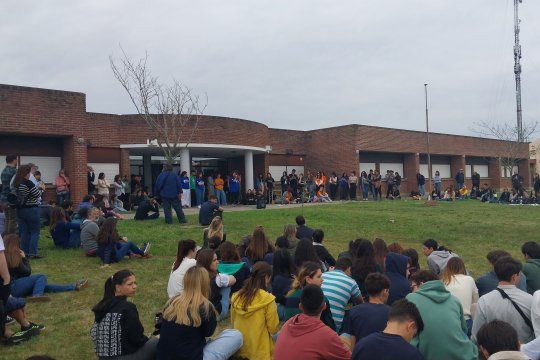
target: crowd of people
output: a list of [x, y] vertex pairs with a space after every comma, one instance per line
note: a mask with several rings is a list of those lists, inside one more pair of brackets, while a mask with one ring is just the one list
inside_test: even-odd
[[[199, 221], [204, 227], [201, 248], [194, 239], [181, 240], [170, 271], [166, 292], [169, 299], [157, 315], [154, 336], [146, 336], [135, 303], [127, 300], [137, 294], [136, 274], [129, 270], [121, 270], [106, 279], [103, 299], [93, 307], [94, 323], [90, 331], [98, 358], [167, 359], [227, 359], [231, 357], [254, 359], [478, 359], [540, 359], [540, 244], [528, 241], [522, 245], [523, 264], [504, 250], [492, 250], [486, 256], [493, 270], [473, 280], [458, 254], [429, 238], [422, 243], [422, 252], [426, 257], [427, 268], [421, 270], [418, 252], [413, 248], [405, 249], [398, 243], [387, 244], [383, 239], [355, 239], [336, 258], [326, 249], [323, 229], [310, 229], [303, 216], [297, 216], [294, 224], [285, 225], [281, 236], [272, 242], [260, 225], [236, 244], [228, 240], [224, 228], [222, 195], [216, 192], [205, 195], [201, 189]], [[43, 257], [39, 252], [39, 234], [42, 223], [46, 222], [54, 244], [61, 248], [79, 248], [86, 257], [99, 256], [104, 266], [128, 257], [143, 259], [150, 257], [148, 242], [138, 246], [118, 232], [117, 225], [121, 212], [105, 202], [127, 195], [120, 176], [115, 178], [114, 195], [101, 173], [96, 188], [75, 207], [65, 189], [69, 189], [69, 179], [59, 180], [61, 204], [48, 207], [48, 212], [42, 211], [43, 185], [35, 184], [37, 167], [10, 162], [2, 174], [2, 202], [9, 204], [4, 213], [14, 210], [19, 234], [8, 215], [0, 239], [0, 337], [3, 344], [17, 344], [39, 334], [46, 327], [28, 320], [25, 309], [27, 301], [51, 301], [47, 293], [83, 290], [89, 283], [79, 278], [70, 284], [49, 284], [46, 274], [33, 274], [30, 263]], [[166, 165], [155, 184], [153, 196], [141, 195], [135, 218], [140, 221], [159, 217], [158, 201], [163, 205], [166, 223], [172, 223], [172, 208], [181, 224], [185, 222], [183, 208], [185, 180]], [[375, 171], [356, 178], [354, 172], [347, 180], [348, 197], [355, 196], [357, 184], [373, 185], [380, 175]], [[393, 189], [399, 191], [401, 178], [389, 171]], [[296, 181], [284, 173], [286, 190], [292, 192]], [[313, 176], [315, 188], [324, 186], [323, 173]], [[345, 188], [345, 183], [333, 173], [328, 182]], [[20, 331], [12, 331], [9, 322], [19, 323]], [[378, 183], [373, 194], [379, 198], [382, 194]], [[225, 328], [229, 318], [230, 327], [216, 334], [217, 326]], [[212, 179], [215, 186], [221, 184], [219, 176]], [[265, 195], [265, 184], [259, 190]], [[385, 196], [392, 198], [392, 189]]]

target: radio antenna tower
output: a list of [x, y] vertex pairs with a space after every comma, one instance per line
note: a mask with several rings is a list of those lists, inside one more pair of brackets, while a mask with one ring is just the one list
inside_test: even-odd
[[518, 142], [524, 142], [522, 119], [521, 92], [521, 63], [520, 63], [522, 56], [521, 50], [521, 46], [519, 42], [520, 25], [521, 19], [520, 21], [518, 12], [519, 8], [519, 4], [522, 3], [522, 0], [514, 0], [514, 34], [515, 38], [514, 51], [514, 69], [516, 88], [516, 94], [517, 128]]

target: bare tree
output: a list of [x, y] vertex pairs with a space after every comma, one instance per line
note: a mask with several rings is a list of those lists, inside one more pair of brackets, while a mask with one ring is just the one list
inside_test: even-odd
[[534, 122], [523, 124], [522, 132], [523, 138], [523, 142], [518, 142], [519, 132], [517, 125], [512, 125], [505, 123], [491, 123], [486, 121], [476, 122], [474, 127], [471, 130], [480, 136], [500, 140], [504, 142], [500, 156], [501, 165], [508, 175], [512, 175], [514, 170], [522, 160], [527, 159], [532, 155], [530, 150], [524, 150], [524, 143], [528, 143], [532, 137], [537, 131], [538, 122]]
[[111, 54], [109, 58], [111, 68], [115, 77], [126, 91], [137, 112], [154, 134], [158, 145], [161, 149], [168, 164], [172, 164], [181, 154], [182, 149], [188, 146], [192, 140], [197, 130], [199, 120], [206, 108], [208, 101], [207, 95], [202, 99], [179, 81], [173, 79], [171, 84], [163, 84], [159, 82], [157, 77], [153, 76], [148, 65], [148, 54], [138, 60], [134, 60], [128, 57], [125, 51], [121, 48], [123, 56], [116, 61]]

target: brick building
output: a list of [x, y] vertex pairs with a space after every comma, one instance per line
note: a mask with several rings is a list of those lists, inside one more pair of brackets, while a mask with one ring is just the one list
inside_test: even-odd
[[[388, 168], [397, 171], [403, 176], [402, 193], [416, 188], [416, 172], [423, 173], [427, 178], [426, 134], [422, 132], [358, 125], [350, 125], [307, 131], [275, 129], [254, 121], [213, 116], [205, 116], [200, 120], [193, 139], [183, 152], [176, 169], [187, 170], [195, 168], [229, 173], [238, 169], [244, 176], [244, 187], [253, 189], [254, 175], [270, 171], [277, 181], [283, 171], [296, 169], [298, 174], [309, 171], [346, 172], [378, 169], [384, 174]], [[87, 191], [86, 165], [91, 164], [97, 172], [104, 172], [110, 182], [115, 174], [140, 175], [149, 187], [161, 169], [162, 160], [160, 150], [152, 142], [153, 136], [142, 119], [135, 115], [118, 115], [87, 112], [85, 94], [81, 93], [5, 85], [0, 85], [0, 168], [4, 168], [5, 154], [20, 155], [20, 163], [37, 163], [46, 183], [52, 183], [60, 168], [64, 168], [72, 183], [72, 198], [78, 202]], [[464, 168], [469, 186], [471, 171], [477, 171], [485, 182], [497, 188], [510, 186], [509, 174], [501, 168], [499, 159], [505, 153], [505, 143], [497, 140], [442, 134], [431, 134], [432, 171], [439, 170], [446, 183], [452, 183], [455, 172]], [[530, 186], [530, 166], [528, 158], [528, 144], [523, 144], [523, 158], [517, 170], [524, 177], [526, 186]], [[50, 186], [49, 197], [53, 193]]]

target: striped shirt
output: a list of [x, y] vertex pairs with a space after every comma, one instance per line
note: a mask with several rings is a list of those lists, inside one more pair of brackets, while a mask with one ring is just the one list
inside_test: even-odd
[[345, 313], [345, 308], [348, 302], [352, 299], [356, 299], [362, 295], [356, 282], [356, 281], [342, 271], [337, 269], [324, 273], [322, 276], [323, 280], [322, 289], [325, 296], [329, 301], [330, 305], [330, 309], [337, 329], [339, 330], [343, 321]]
[[42, 191], [29, 180], [26, 180], [21, 183], [17, 189], [18, 196], [24, 200], [21, 208], [35, 207], [39, 206], [40, 202], [40, 198], [42, 193]]

